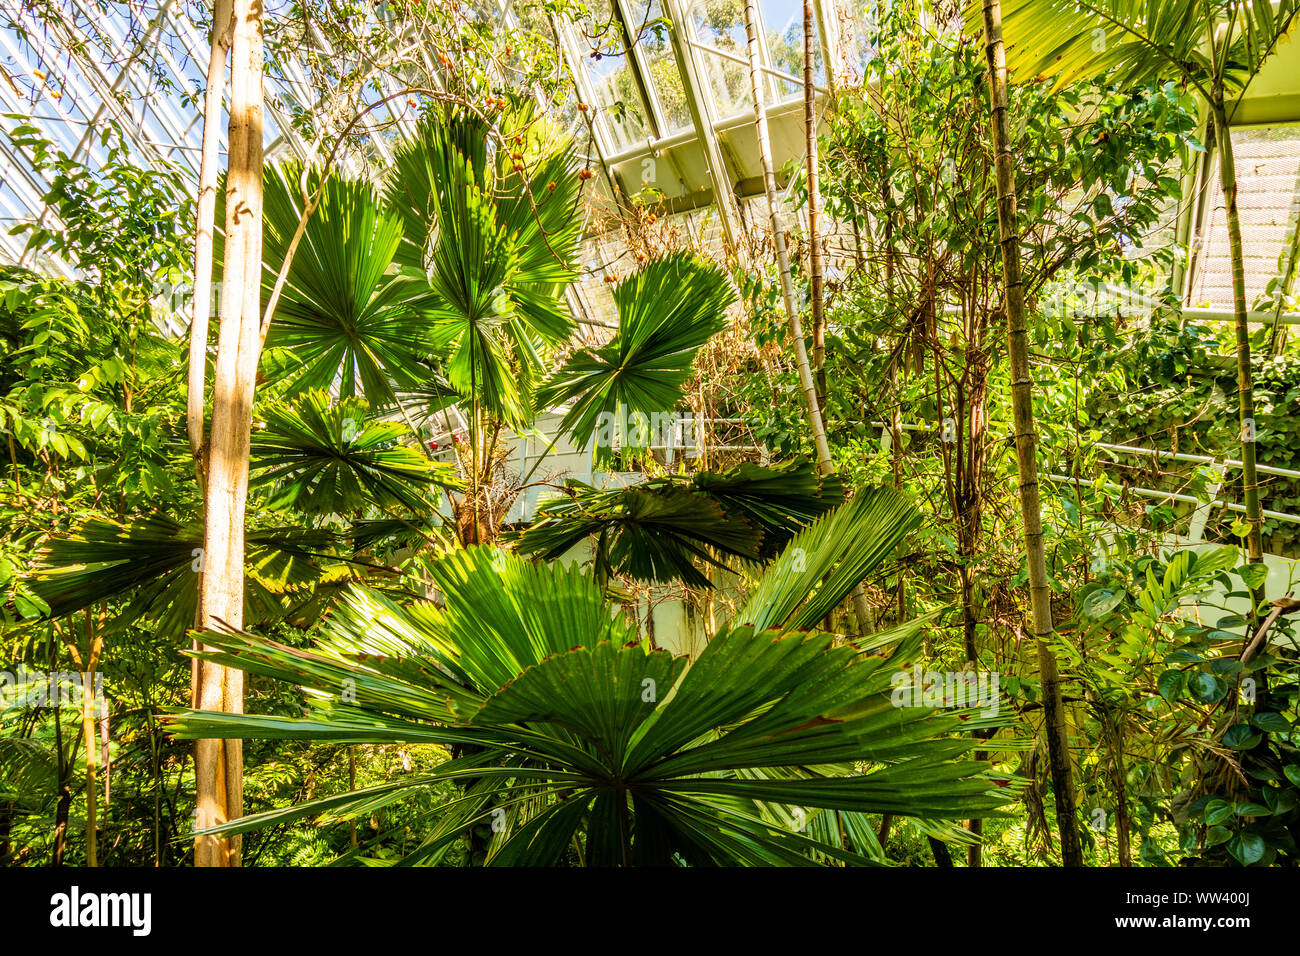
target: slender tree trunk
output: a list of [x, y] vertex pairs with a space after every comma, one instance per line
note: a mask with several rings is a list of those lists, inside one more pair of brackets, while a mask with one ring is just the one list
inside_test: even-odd
[[820, 408], [825, 406], [827, 395], [825, 371], [824, 269], [820, 233], [821, 203], [819, 177], [819, 160], [817, 126], [815, 109], [816, 93], [814, 82], [814, 59], [817, 43], [815, 18], [812, 0], [803, 0], [803, 70], [806, 172], [808, 196], [808, 223], [810, 298], [813, 346], [812, 365]]
[[[968, 666], [973, 670], [978, 669], [979, 659], [976, 639], [980, 610], [977, 604], [972, 566], [981, 545], [983, 505], [982, 497], [986, 436], [987, 367], [982, 350], [977, 343], [983, 341], [982, 329], [985, 321], [982, 313], [967, 324], [967, 340], [965, 357], [967, 372], [959, 386], [955, 412], [958, 445], [953, 456], [956, 473], [953, 483], [953, 502], [958, 544], [958, 569], [961, 603], [963, 647]], [[982, 866], [982, 841], [968, 847], [968, 867]], [[983, 835], [982, 819], [970, 819], [967, 824], [968, 830], [979, 838]], [[987, 759], [987, 753], [981, 750], [974, 753], [975, 760]]]
[[[357, 766], [355, 746], [349, 746], [348, 750], [349, 770], [349, 791], [355, 791], [356, 787], [356, 770]], [[358, 845], [358, 841], [357, 828], [355, 819], [349, 821], [349, 839], [350, 845], [355, 849]]]
[[86, 819], [85, 824], [86, 866], [98, 867], [98, 769], [101, 750], [99, 739], [97, 709], [98, 697], [95, 692], [96, 676], [103, 647], [103, 637], [96, 617], [91, 608], [86, 608], [84, 615], [86, 628], [87, 652], [84, 659], [75, 646], [71, 647], [72, 656], [78, 667], [80, 684], [81, 731], [85, 754]]
[[95, 716], [95, 696], [93, 690], [93, 668], [82, 674], [81, 680], [90, 682], [90, 687], [82, 686], [80, 699], [82, 728], [85, 750], [85, 767], [86, 815], [85, 828], [86, 850], [86, 866], [98, 867], [97, 819], [98, 779], [97, 768], [98, 746]]
[[66, 852], [69, 815], [72, 801], [71, 780], [60, 778], [55, 817], [53, 860], [53, 866], [60, 867], [64, 864]]
[[218, 177], [220, 120], [225, 86], [226, 63], [231, 31], [231, 0], [215, 0], [210, 59], [208, 64], [195, 233], [193, 306], [187, 377], [187, 433], [200, 487], [204, 484], [205, 435], [204, 430], [204, 399], [209, 321], [212, 304], [212, 281], [216, 194]]
[[1238, 206], [1238, 190], [1231, 136], [1221, 90], [1215, 89], [1216, 101], [1212, 104], [1219, 157], [1221, 182], [1225, 201], [1232, 276], [1238, 373], [1238, 388], [1243, 494], [1249, 528], [1247, 547], [1250, 562], [1262, 561], [1261, 515], [1257, 477], [1252, 373], [1244, 273], [1243, 247]]
[[[57, 794], [53, 838], [52, 866], [59, 867], [63, 865], [66, 853], [68, 826], [72, 796], [71, 788], [73, 765], [72, 755], [64, 754], [61, 715], [61, 707], [54, 706], [56, 770], [56, 790]], [[51, 666], [51, 673], [56, 673], [56, 668]]]
[[[803, 396], [814, 441], [819, 475], [831, 475], [836, 469], [830, 452], [799, 313], [795, 300], [790, 262], [784, 233], [781, 227], [773, 161], [763, 88], [764, 81], [760, 63], [758, 21], [754, 0], [745, 0], [744, 15], [748, 44], [749, 71], [755, 114], [755, 123], [773, 239], [783, 297]], [[871, 616], [863, 588], [860, 582], [851, 593], [859, 634], [867, 634], [871, 625]]]
[[1106, 729], [1110, 754], [1110, 770], [1115, 801], [1115, 817], [1117, 841], [1117, 851], [1120, 867], [1131, 867], [1131, 818], [1128, 807], [1126, 769], [1124, 754], [1123, 714], [1116, 716], [1106, 704], [1098, 698], [1098, 703]]
[[101, 747], [101, 765], [103, 769], [103, 803], [106, 811], [110, 803], [112, 766], [110, 744], [110, 720], [107, 710], [107, 700], [102, 700], [104, 708], [99, 720], [99, 732]]
[[[54, 728], [54, 749], [56, 768], [56, 804], [53, 834], [52, 867], [63, 866], [66, 849], [69, 814], [71, 803], [71, 781], [75, 747], [73, 754], [64, 754], [61, 709], [56, 700], [53, 708]], [[50, 640], [49, 672], [53, 676], [58, 670], [58, 640]], [[56, 637], [58, 625], [54, 624], [54, 628]]]
[[[151, 782], [153, 813], [153, 845], [154, 867], [162, 867], [162, 795], [165, 784], [162, 774], [160, 754], [160, 742], [158, 729], [150, 715], [149, 734]], [[146, 713], [149, 713], [149, 704], [146, 697], [145, 703]]]
[[11, 842], [11, 835], [12, 827], [15, 817], [15, 811], [16, 805], [12, 800], [0, 807], [0, 866], [12, 865], [14, 861], [10, 859], [12, 847]]
[[[262, 85], [263, 77], [262, 4], [257, 0], [234, 0], [231, 42], [231, 97], [228, 139], [229, 164], [226, 201], [225, 248], [205, 494], [205, 527], [199, 609], [199, 628], [239, 629], [243, 623], [245, 519], [252, 406], [261, 340], [262, 167], [263, 163]], [[242, 748], [239, 740], [202, 740], [195, 743], [198, 828], [221, 824], [242, 815]], [[208, 710], [243, 712], [243, 674], [239, 671], [201, 661], [198, 669], [195, 706]], [[195, 841], [196, 866], [239, 866], [240, 838], [197, 837]]]
[[983, 11], [993, 119], [992, 130], [996, 161], [999, 234], [1003, 266], [1004, 302], [1008, 324], [1008, 346], [1021, 504], [1030, 590], [1033, 633], [1037, 647], [1047, 743], [1062, 849], [1062, 862], [1067, 866], [1082, 866], [1082, 847], [1077, 827], [1076, 804], [1057, 662], [1049, 644], [1054, 631], [1050, 588], [1046, 571], [1036, 457], [1037, 440], [1032, 405], [1032, 385], [1020, 257], [1014, 164], [1011, 150], [1006, 63], [1002, 32], [1000, 0], [983, 0]]
[[760, 60], [755, 0], [746, 0], [744, 12], [747, 35], [751, 85], [759, 150], [763, 169], [765, 190], [784, 304], [794, 349], [801, 388], [815, 445], [819, 472], [824, 475], [835, 471], [826, 437], [798, 309], [796, 305], [788, 251], [779, 215], [779, 207], [763, 88], [764, 81]]
[[[896, 260], [893, 239], [894, 212], [891, 202], [887, 153], [881, 172], [881, 195], [884, 214], [883, 232], [884, 242], [885, 313], [892, 321], [896, 316], [897, 305], [895, 299], [895, 272]], [[890, 436], [891, 470], [894, 488], [901, 488], [902, 454], [901, 401], [898, 383], [900, 361], [891, 361], [887, 371], [889, 386], [890, 404], [888, 418], [888, 427]], [[899, 575], [900, 596], [898, 610], [900, 624], [904, 607], [902, 595], [903, 577]]]

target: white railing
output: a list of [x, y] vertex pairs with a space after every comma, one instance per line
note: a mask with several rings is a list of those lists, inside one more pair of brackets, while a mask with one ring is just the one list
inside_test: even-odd
[[[1177, 501], [1197, 505], [1193, 511], [1188, 537], [1191, 542], [1201, 541], [1211, 512], [1219, 507], [1239, 514], [1247, 512], [1244, 505], [1217, 497], [1222, 488], [1226, 472], [1243, 467], [1241, 460], [1174, 452], [1128, 445], [1098, 442], [1094, 446], [1116, 454], [1185, 462], [1208, 467], [1215, 478], [1209, 486], [1207, 499], [1185, 494], [1135, 486], [1127, 486], [1105, 481], [1101, 486], [1111, 491], [1126, 492], [1157, 500]], [[1300, 480], [1300, 471], [1261, 464], [1256, 464], [1257, 471], [1264, 474]], [[1261, 517], [1300, 525], [1300, 516], [1284, 512], [1262, 509]], [[892, 444], [889, 424], [872, 420], [871, 426], [881, 428], [880, 448], [887, 452]], [[1049, 472], [1042, 477], [1055, 481], [1071, 483], [1084, 482], [1084, 478]], [[936, 426], [900, 424], [899, 428], [904, 431], [938, 433], [940, 429]], [[1094, 479], [1086, 479], [1086, 484], [1093, 485]]]

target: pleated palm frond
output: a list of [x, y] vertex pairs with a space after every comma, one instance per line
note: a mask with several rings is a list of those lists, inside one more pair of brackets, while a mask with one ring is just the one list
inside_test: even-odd
[[548, 502], [539, 511], [539, 520], [517, 538], [519, 550], [546, 559], [558, 559], [582, 541], [595, 538], [594, 567], [602, 580], [619, 573], [643, 581], [679, 580], [693, 587], [708, 588], [712, 585], [696, 566], [697, 560], [723, 568], [727, 566], [710, 551], [757, 561], [762, 534], [760, 527], [739, 514], [728, 513], [720, 503], [685, 486], [675, 484], [656, 487], [636, 486], [605, 491], [572, 481], [569, 496]]
[[422, 838], [404, 857], [405, 864], [436, 862], [471, 826], [497, 820], [487, 858], [489, 865], [556, 865], [576, 845], [586, 865], [815, 865], [820, 862], [868, 863], [871, 857], [773, 820], [770, 805], [798, 808], [808, 820], [825, 811], [885, 812], [937, 821], [989, 817], [1014, 798], [1018, 782], [996, 776], [969, 752], [989, 744], [966, 733], [967, 712], [895, 706], [890, 689], [920, 649], [919, 632], [900, 639], [890, 654], [864, 654], [829, 635], [737, 625], [715, 635], [695, 661], [638, 644], [589, 577], [558, 566], [537, 566], [494, 548], [474, 547], [451, 556], [434, 572], [447, 604], [403, 607], [358, 588], [340, 613], [326, 621], [327, 638], [315, 652], [291, 648], [246, 634], [210, 635], [211, 650], [198, 656], [308, 689], [309, 711], [302, 718], [186, 711], [171, 718], [171, 730], [182, 738], [322, 739], [343, 743], [435, 744], [455, 748], [457, 754], [431, 772], [238, 820], [207, 832], [234, 833], [311, 817], [338, 822], [424, 795], [448, 780], [460, 790], [424, 815]]
[[430, 349], [427, 313], [434, 303], [424, 278], [397, 272], [394, 259], [402, 239], [402, 221], [384, 208], [372, 184], [331, 174], [322, 187], [318, 169], [305, 172], [295, 162], [267, 166], [264, 181], [264, 302], [268, 297], [304, 210], [303, 182], [309, 193], [322, 192], [294, 255], [267, 339], [267, 349], [287, 349], [301, 366], [291, 377], [293, 390], [325, 389], [349, 397], [363, 393], [372, 404], [392, 401], [394, 390], [420, 384]]
[[[535, 135], [510, 134], [511, 125], [498, 129], [470, 113], [438, 112], [426, 118], [411, 138], [399, 145], [384, 189], [388, 204], [401, 223], [403, 235], [397, 258], [407, 268], [427, 277], [436, 299], [430, 334], [443, 359], [446, 381], [464, 398], [474, 398], [507, 423], [521, 425], [531, 413], [533, 391], [548, 349], [566, 342], [574, 326], [563, 301], [563, 289], [573, 280], [581, 221], [575, 210], [578, 182], [572, 144], [567, 139], [539, 140]], [[517, 135], [523, 142], [506, 146]]]
[[[615, 286], [613, 294], [619, 317], [619, 332], [602, 348], [577, 350], [538, 392], [538, 407], [548, 407], [573, 401], [559, 428], [584, 447], [604, 421], [620, 433], [622, 447], [631, 450], [645, 449], [650, 442], [650, 420], [671, 413], [680, 402], [696, 353], [712, 336], [727, 326], [726, 311], [735, 301], [735, 293], [727, 278], [717, 267], [687, 253], [673, 253], [650, 262]], [[598, 441], [598, 452], [608, 451], [611, 440]]]
[[759, 629], [775, 627], [790, 629], [814, 627], [871, 571], [889, 557], [910, 532], [921, 524], [921, 515], [904, 494], [888, 486], [861, 490], [846, 504], [814, 521], [792, 538], [783, 551], [768, 567], [736, 620]]
[[[182, 524], [164, 515], [151, 515], [122, 523], [102, 518], [90, 519], [70, 535], [51, 540], [39, 556], [28, 585], [49, 606], [49, 618], [63, 617], [102, 601], [130, 600], [121, 618], [128, 621], [141, 617], [157, 621], [162, 631], [176, 636], [193, 626], [197, 604], [198, 574], [202, 564], [203, 529], [200, 522]], [[323, 582], [336, 581], [349, 575], [345, 563], [333, 555], [341, 543], [338, 536], [326, 530], [296, 528], [251, 529], [247, 536], [245, 619], [251, 623], [277, 619], [282, 612], [281, 596]]]
[[719, 502], [727, 513], [742, 515], [763, 530], [763, 540], [758, 557], [767, 559], [784, 547], [793, 535], [819, 516], [844, 502], [843, 482], [834, 474], [819, 479], [812, 461], [798, 460], [785, 463], [763, 466], [750, 463], [741, 463], [723, 472], [697, 472], [689, 479], [691, 487]]
[[409, 420], [413, 428], [438, 434], [450, 430], [456, 420], [449, 410], [461, 400], [461, 395], [450, 385], [441, 369], [434, 365], [425, 374], [425, 379], [420, 385], [398, 392], [395, 403], [372, 406], [373, 410], [385, 413], [398, 412], [405, 421]]
[[571, 482], [570, 495], [547, 503], [540, 508], [537, 522], [516, 537], [518, 550], [545, 559], [558, 559], [585, 540], [595, 539], [595, 564], [600, 574], [624, 574], [642, 581], [680, 580], [693, 587], [711, 588], [710, 580], [698, 570], [697, 561], [727, 568], [719, 556], [754, 562], [773, 556], [808, 521], [843, 503], [842, 484], [834, 477], [821, 482], [807, 461], [765, 466], [744, 463], [722, 472], [655, 478], [635, 487], [602, 491]]
[[372, 506], [382, 510], [401, 509], [418, 515], [433, 510], [432, 497], [438, 488], [460, 486], [449, 464], [435, 463], [413, 444], [419, 440], [404, 423], [371, 419], [366, 402], [349, 398], [333, 404], [326, 392], [310, 391], [290, 403], [278, 403], [260, 411], [266, 426], [255, 430], [252, 437], [250, 486], [267, 485], [274, 487], [272, 506], [291, 508], [307, 515], [351, 514]]
[[[1297, 0], [1209, 0], [1001, 0], [1008, 66], [1015, 82], [1028, 82], [1040, 76], [1053, 77], [1058, 85], [1104, 75], [1106, 83], [1125, 89], [1184, 75], [1207, 86], [1220, 75], [1230, 97], [1241, 92], [1286, 33], [1298, 10]], [[965, 27], [974, 34], [983, 31], [982, 0], [969, 0], [964, 10]]]
[[[9, 804], [20, 813], [35, 812], [58, 791], [59, 773], [58, 761], [51, 745], [41, 740], [7, 735], [0, 737], [0, 799]], [[6, 684], [0, 690], [0, 714], [17, 704], [28, 691], [22, 684]], [[0, 856], [0, 860], [6, 864], [10, 861]]]
[[449, 541], [441, 516], [435, 514], [353, 520], [347, 534], [355, 553], [380, 553], [405, 549], [413, 551], [433, 542], [444, 543]]

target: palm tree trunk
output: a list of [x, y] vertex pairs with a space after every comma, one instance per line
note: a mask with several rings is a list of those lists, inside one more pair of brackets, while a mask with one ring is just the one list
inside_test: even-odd
[[[225, 228], [226, 236], [205, 497], [205, 525], [198, 621], [201, 629], [243, 627], [245, 518], [252, 408], [261, 338], [262, 175], [263, 155], [262, 92], [263, 71], [262, 4], [256, 0], [234, 0], [231, 45], [231, 97], [228, 134], [229, 163]], [[242, 748], [239, 740], [197, 740], [195, 756], [198, 828], [217, 825], [242, 815]], [[243, 709], [243, 672], [200, 661], [196, 683], [196, 708], [238, 713]], [[239, 866], [240, 840], [236, 838], [198, 837], [195, 841], [195, 864], [201, 866]]]
[[1262, 561], [1261, 515], [1257, 477], [1252, 373], [1244, 273], [1243, 247], [1238, 206], [1238, 190], [1231, 136], [1221, 90], [1215, 90], [1215, 101], [1212, 105], [1219, 158], [1221, 183], [1225, 201], [1232, 275], [1238, 373], [1238, 390], [1242, 468], [1243, 494], [1248, 525], [1247, 548], [1250, 562]]
[[1014, 170], [1008, 112], [1007, 68], [1002, 33], [1000, 0], [983, 0], [983, 11], [993, 119], [992, 130], [996, 161], [999, 233], [1003, 266], [1004, 300], [1008, 324], [1008, 345], [1020, 493], [1032, 611], [1032, 629], [1037, 646], [1047, 747], [1055, 797], [1064, 866], [1082, 866], [1082, 851], [1076, 816], [1076, 807], [1057, 661], [1048, 643], [1054, 633], [1050, 591], [1046, 570], [1036, 458], [1037, 439], [1032, 406], [1032, 385], [1020, 257]]
[[[836, 471], [826, 436], [817, 389], [810, 364], [800, 317], [795, 301], [791, 268], [784, 232], [781, 227], [775, 177], [763, 88], [764, 83], [759, 54], [758, 20], [754, 0], [746, 0], [744, 9], [751, 87], [755, 113], [755, 123], [773, 239], [783, 297], [800, 383], [817, 457], [818, 473], [824, 477]], [[859, 634], [870, 633], [871, 615], [861, 583], [851, 592]], [[815, 140], [815, 129], [810, 129], [807, 135]], [[808, 97], [815, 92], [808, 83]], [[805, 65], [805, 78], [809, 69]]]

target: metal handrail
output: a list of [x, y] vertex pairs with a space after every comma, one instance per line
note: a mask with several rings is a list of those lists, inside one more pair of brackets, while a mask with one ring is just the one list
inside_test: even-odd
[[[1174, 500], [1201, 505], [1207, 505], [1211, 508], [1220, 507], [1239, 513], [1246, 513], [1246, 506], [1222, 499], [1203, 501], [1195, 496], [1172, 492], [1167, 492], [1133, 486], [1122, 486], [1112, 482], [1102, 482], [1101, 486], [1109, 490], [1122, 492], [1127, 491], [1146, 497], [1164, 500]], [[1291, 523], [1300, 523], [1300, 516], [1262, 509], [1261, 516]], [[1053, 480], [1074, 483], [1077, 479], [1071, 476], [1049, 473], [1045, 477]], [[1088, 485], [1095, 484], [1089, 480]]]
[[[1217, 498], [1222, 482], [1222, 474], [1210, 486], [1209, 501], [1190, 495], [1134, 486], [1124, 486], [1111, 482], [1102, 482], [1100, 486], [1113, 491], [1127, 491], [1145, 497], [1161, 500], [1173, 500], [1198, 505], [1193, 514], [1189, 537], [1194, 541], [1200, 538], [1211, 510], [1219, 507], [1238, 513], [1247, 513], [1244, 505]], [[1097, 442], [1095, 446], [1112, 452], [1214, 466], [1226, 469], [1243, 467], [1242, 461], [1121, 444]], [[1256, 464], [1257, 471], [1282, 477], [1300, 479], [1300, 471]], [[1261, 517], [1300, 525], [1300, 516], [1266, 509], [1261, 509]], [[931, 432], [938, 430], [936, 426], [899, 423], [897, 427], [902, 431]], [[1052, 480], [1072, 483], [1083, 479], [1048, 472], [1044, 477]], [[870, 425], [881, 428], [884, 443], [889, 424], [871, 420]], [[1093, 485], [1094, 481], [1089, 479], [1087, 483]]]
[[[1109, 450], [1146, 455], [1157, 458], [1163, 458], [1202, 464], [1218, 464], [1233, 468], [1243, 467], [1243, 461], [1232, 459], [1219, 459], [1208, 456], [1169, 452], [1158, 449], [1149, 449], [1126, 445], [1097, 442], [1095, 446]], [[1257, 471], [1288, 478], [1300, 479], [1300, 471], [1259, 464], [1255, 466]]]

